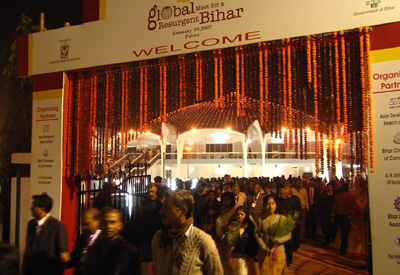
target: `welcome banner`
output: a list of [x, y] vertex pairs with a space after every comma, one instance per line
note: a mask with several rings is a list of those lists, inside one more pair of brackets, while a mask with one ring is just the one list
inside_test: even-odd
[[185, 0], [153, 0], [149, 1], [135, 0], [106, 0], [101, 20], [77, 26], [32, 34], [29, 40], [29, 75], [63, 71], [156, 58], [167, 56], [237, 46], [266, 41], [355, 28], [360, 26], [375, 25], [398, 21], [400, 17], [400, 9], [398, 0], [323, 0], [302, 0], [298, 1], [286, 0], [265, 0], [261, 1], [251, 0], [232, 0], [226, 1], [204, 0], [191, 1]]

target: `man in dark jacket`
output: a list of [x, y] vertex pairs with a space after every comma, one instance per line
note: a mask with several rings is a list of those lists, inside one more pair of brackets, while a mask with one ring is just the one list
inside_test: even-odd
[[101, 232], [94, 245], [89, 247], [87, 251], [86, 258], [83, 268], [84, 274], [102, 275], [117, 274], [121, 275], [136, 274], [138, 267], [138, 263], [135, 257], [135, 254], [137, 250], [134, 246], [123, 239], [119, 234], [123, 228], [123, 224], [121, 220], [121, 215], [119, 211], [113, 208], [107, 207], [102, 209], [101, 223], [100, 224]]
[[[280, 189], [280, 198], [278, 199], [276, 212], [285, 216], [291, 215], [295, 215], [297, 211], [297, 213], [301, 213], [302, 209], [300, 199], [296, 196], [292, 196], [292, 189], [289, 187], [285, 187]], [[298, 224], [292, 232], [292, 238], [288, 242], [284, 243], [286, 256], [286, 260], [288, 267], [292, 263], [292, 259], [293, 251], [297, 250], [299, 245], [299, 226]]]
[[70, 258], [68, 251], [68, 241], [65, 226], [55, 218], [50, 215], [50, 212], [52, 208], [52, 198], [46, 194], [34, 195], [31, 207], [31, 212], [34, 219], [30, 220], [27, 227], [26, 250], [24, 256], [22, 273], [32, 275], [30, 274], [52, 275], [63, 274], [64, 267], [64, 263], [68, 262]]
[[86, 260], [86, 254], [89, 247], [94, 245], [95, 242], [100, 234], [100, 222], [101, 212], [96, 208], [91, 208], [86, 210], [83, 216], [82, 222], [83, 226], [83, 232], [76, 240], [73, 252], [71, 254], [71, 261], [68, 265], [68, 267], [74, 267], [74, 274], [79, 275], [83, 274], [82, 266]]
[[322, 231], [325, 236], [325, 240], [324, 244], [327, 245], [331, 242], [335, 242], [335, 238], [337, 233], [337, 227], [335, 222], [331, 220], [331, 211], [334, 200], [334, 194], [333, 189], [334, 181], [329, 183], [328, 183], [326, 187], [327, 188], [326, 192], [322, 193], [320, 202], [321, 202], [320, 214], [321, 218], [321, 227]]
[[160, 230], [161, 226], [161, 219], [159, 211], [160, 211], [162, 204], [160, 200], [157, 195], [158, 191], [157, 185], [154, 183], [152, 183], [147, 186], [147, 197], [140, 208], [139, 220], [138, 225], [138, 229], [140, 245], [140, 257], [142, 274], [150, 274], [154, 273], [154, 266], [152, 262], [151, 245], [152, 240], [154, 235]]
[[306, 216], [306, 231], [309, 237], [314, 238], [316, 237], [316, 232], [318, 224], [319, 211], [320, 207], [320, 193], [318, 189], [315, 185], [315, 180], [312, 178], [309, 183], [309, 187], [307, 189], [307, 193], [309, 204], [309, 210]]

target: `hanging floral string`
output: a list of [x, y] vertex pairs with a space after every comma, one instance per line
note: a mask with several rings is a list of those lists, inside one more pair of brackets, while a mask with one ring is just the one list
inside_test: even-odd
[[373, 125], [372, 96], [371, 81], [372, 81], [371, 77], [370, 56], [370, 46], [369, 27], [364, 27], [365, 36], [366, 52], [367, 74], [367, 91], [368, 99], [367, 97], [368, 105], [368, 110], [369, 132], [369, 148], [371, 173], [374, 173], [374, 151], [373, 130]]
[[[96, 125], [97, 125], [97, 88], [97, 75], [94, 75], [93, 80], [94, 78], [93, 89], [93, 126], [92, 124], [93, 132], [93, 145], [92, 150], [93, 150], [92, 154], [94, 154], [91, 156], [97, 156], [96, 149], [98, 142], [98, 138], [97, 129]], [[93, 171], [95, 170], [96, 162], [96, 161], [94, 158], [93, 165]]]
[[105, 168], [105, 173], [109, 172], [108, 171], [108, 164], [107, 160], [108, 156], [108, 132], [109, 122], [108, 124], [109, 113], [108, 109], [110, 98], [110, 89], [109, 85], [110, 79], [110, 71], [108, 71], [106, 78], [106, 90], [105, 113], [105, 123], [104, 146], [103, 144], [104, 152], [104, 156], [103, 156]]
[[289, 137], [289, 149], [292, 150], [293, 148], [293, 119], [292, 98], [292, 82], [291, 61], [291, 52], [290, 39], [288, 38], [286, 39], [287, 45], [287, 90], [288, 96], [287, 94], [288, 102], [288, 117]]
[[221, 49], [219, 49], [218, 52], [218, 56], [219, 56], [218, 60], [219, 66], [219, 74], [218, 72], [219, 78], [218, 82], [219, 86], [219, 98], [220, 100], [219, 105], [222, 109], [223, 105], [223, 85], [224, 81], [223, 76], [223, 57], [221, 51]]
[[307, 79], [308, 83], [311, 83], [312, 81], [312, 72], [311, 51], [311, 44], [310, 37], [311, 36], [307, 35], [306, 45], [307, 63]]
[[147, 119], [148, 109], [148, 70], [147, 65], [145, 65], [144, 70], [144, 126], [147, 130], [148, 117]]
[[245, 115], [244, 109], [245, 103], [245, 89], [246, 91], [245, 82], [245, 58], [244, 51], [242, 46], [240, 46], [240, 82], [241, 86], [239, 95], [240, 105], [240, 115], [244, 117]]
[[219, 71], [218, 67], [219, 63], [218, 61], [219, 57], [218, 52], [217, 50], [214, 50], [214, 86], [215, 100], [214, 98], [215, 103], [215, 107], [218, 108], [219, 106], [219, 99], [218, 101], [219, 96], [219, 92], [218, 77]]
[[[186, 58], [187, 57], [183, 56], [182, 61], [182, 68], [183, 88], [183, 108], [185, 111], [188, 103], [187, 90], [186, 71]], [[167, 107], [167, 66], [165, 63], [164, 68], [164, 121], [166, 121]]]
[[240, 99], [239, 93], [240, 95], [240, 62], [239, 47], [235, 47], [235, 58], [236, 64], [235, 68], [236, 74], [236, 115], [237, 117], [240, 116], [240, 102], [239, 97]]
[[203, 63], [202, 59], [200, 59], [199, 66], [199, 90], [200, 88], [199, 93], [200, 93], [199, 96], [200, 101], [203, 101]]
[[196, 71], [196, 102], [198, 102], [200, 97], [199, 94], [200, 94], [199, 90], [200, 90], [200, 59], [199, 57], [200, 53], [195, 53]]
[[269, 52], [267, 47], [266, 45], [263, 49], [264, 61], [265, 66], [264, 71], [264, 91], [265, 95], [262, 101], [265, 101], [261, 103], [263, 106], [266, 105], [267, 111], [266, 113], [265, 111], [265, 124], [268, 125], [269, 125], [269, 116], [270, 110], [268, 110], [269, 96], [269, 80], [268, 61], [269, 61], [268, 56]]
[[284, 126], [286, 130], [283, 132], [284, 138], [284, 147], [287, 148], [288, 146], [288, 129], [286, 129], [286, 128], [288, 124], [288, 116], [287, 109], [288, 111], [287, 96], [287, 73], [286, 52], [286, 48], [284, 43], [285, 41], [286, 40], [282, 39], [282, 47], [281, 51], [282, 59], [282, 81], [283, 87], [282, 85], [283, 91], [282, 89], [283, 94], [283, 98], [284, 118]]
[[367, 129], [367, 122], [366, 113], [367, 115], [366, 105], [365, 74], [364, 53], [364, 40], [363, 27], [359, 27], [359, 44], [360, 50], [359, 48], [360, 60], [360, 75], [362, 103], [362, 111], [363, 109], [362, 116], [363, 116], [362, 123], [363, 144], [365, 145], [363, 147], [364, 153], [363, 152], [364, 157], [364, 167], [368, 167], [368, 150]]
[[264, 51], [262, 47], [262, 43], [258, 43], [259, 49], [258, 47], [259, 66], [259, 87], [260, 107], [260, 124], [261, 126], [264, 125], [264, 101], [263, 103], [264, 97], [264, 65], [263, 67], [264, 61]]
[[179, 100], [180, 104], [179, 105], [179, 109], [182, 109], [183, 107], [183, 59], [182, 61], [183, 56], [179, 56], [179, 68], [180, 66], [179, 75]]
[[319, 149], [318, 134], [319, 130], [318, 113], [318, 88], [317, 67], [317, 51], [315, 38], [312, 42], [312, 58], [313, 70], [312, 68], [313, 74], [313, 78], [314, 100], [314, 108], [315, 130], [315, 162], [317, 176], [320, 171], [319, 166]]
[[342, 83], [343, 103], [343, 116], [344, 122], [343, 120], [344, 126], [344, 140], [347, 144], [348, 139], [347, 134], [348, 136], [348, 124], [347, 103], [347, 98], [346, 77], [346, 63], [345, 44], [344, 31], [340, 31], [341, 47], [341, 51], [342, 79]]
[[334, 42], [335, 62], [335, 80], [336, 100], [336, 108], [337, 128], [338, 135], [340, 138], [341, 134], [341, 110], [340, 89], [340, 81], [339, 60], [339, 53], [338, 40], [337, 33], [335, 30], [334, 35]]

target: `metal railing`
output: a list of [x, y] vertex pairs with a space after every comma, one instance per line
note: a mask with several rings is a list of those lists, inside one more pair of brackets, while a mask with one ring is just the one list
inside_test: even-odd
[[78, 206], [78, 224], [77, 228], [78, 234], [82, 232], [83, 225], [82, 224], [81, 217], [86, 210], [93, 207], [100, 209], [104, 207], [112, 207], [118, 209], [121, 213], [121, 217], [127, 229], [133, 227], [138, 218], [139, 208], [146, 195], [146, 187], [151, 181], [151, 175], [126, 175], [124, 171], [121, 170], [117, 173], [107, 175], [103, 178], [97, 178], [89, 175], [83, 178], [80, 175], [76, 176], [76, 183], [79, 187], [77, 192]]
[[[183, 153], [183, 159], [211, 159], [209, 160], [216, 159], [243, 159], [243, 152], [191, 152], [189, 153]], [[300, 155], [299, 153], [297, 154], [294, 152], [265, 152], [265, 159], [298, 159]], [[248, 152], [247, 159], [262, 159], [262, 152]], [[177, 159], [177, 153], [166, 153], [166, 159]], [[309, 152], [306, 154], [303, 153], [303, 159], [306, 155], [308, 159], [314, 159], [316, 153], [312, 152]]]

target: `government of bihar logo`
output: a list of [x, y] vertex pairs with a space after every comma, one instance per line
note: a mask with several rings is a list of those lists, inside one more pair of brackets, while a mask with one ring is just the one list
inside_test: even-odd
[[62, 43], [60, 47], [61, 59], [65, 59], [68, 58], [69, 48], [70, 48], [68, 43], [67, 42], [63, 42], [65, 43]]
[[395, 210], [396, 208], [399, 212], [400, 210], [400, 197], [397, 197], [394, 202]]
[[368, 0], [370, 1], [366, 1], [366, 5], [371, 7], [372, 8], [377, 8], [379, 4], [380, 2], [381, 4], [381, 0]]

